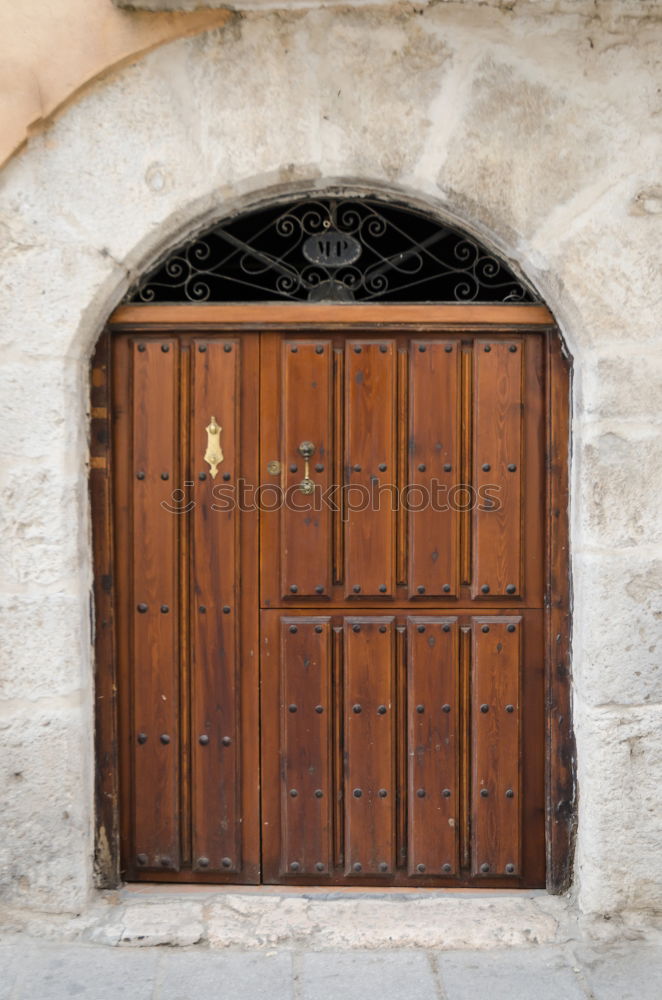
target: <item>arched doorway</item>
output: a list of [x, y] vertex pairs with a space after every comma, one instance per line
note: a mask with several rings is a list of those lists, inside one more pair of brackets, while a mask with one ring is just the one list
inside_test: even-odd
[[461, 232], [412, 209], [371, 199], [324, 196], [269, 206], [223, 222], [174, 251], [149, 273], [112, 317], [95, 359], [92, 382], [100, 439], [93, 459], [98, 661], [99, 840], [112, 846], [99, 860], [107, 879], [186, 882], [518, 887], [562, 887], [567, 877], [572, 748], [568, 707], [567, 463], [568, 371], [551, 314], [510, 267]]

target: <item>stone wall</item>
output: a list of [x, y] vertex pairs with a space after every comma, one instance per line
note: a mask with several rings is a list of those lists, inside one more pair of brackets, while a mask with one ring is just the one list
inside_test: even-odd
[[92, 859], [93, 750], [90, 522], [86, 492], [89, 356], [104, 321], [134, 278], [164, 249], [207, 220], [271, 195], [343, 183], [350, 190], [389, 192], [467, 227], [522, 268], [555, 313], [575, 361], [571, 516], [574, 600], [574, 701], [580, 787], [575, 906], [589, 914], [662, 911], [659, 786], [662, 757], [662, 525], [658, 487], [662, 462], [662, 345], [659, 254], [662, 199], [660, 156], [662, 12], [650, 3], [475, 3], [468, 2], [234, 14], [221, 29], [164, 46], [91, 88], [4, 168], [0, 195], [2, 389], [0, 419], [0, 607], [1, 611], [0, 726], [3, 837], [0, 842], [0, 890], [7, 911], [81, 912], [95, 900]]

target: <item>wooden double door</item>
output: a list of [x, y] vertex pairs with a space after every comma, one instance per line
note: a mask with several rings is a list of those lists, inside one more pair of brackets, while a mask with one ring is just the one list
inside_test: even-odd
[[544, 520], [544, 335], [532, 331], [301, 327], [272, 332], [175, 328], [115, 333], [112, 341], [113, 489], [117, 609], [122, 871], [129, 880], [340, 885], [541, 886], [545, 884], [543, 646]]

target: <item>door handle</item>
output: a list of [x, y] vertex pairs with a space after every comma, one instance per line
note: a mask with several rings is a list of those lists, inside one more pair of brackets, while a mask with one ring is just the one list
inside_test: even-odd
[[208, 463], [210, 467], [210, 474], [213, 480], [216, 477], [218, 469], [218, 465], [223, 462], [224, 458], [223, 452], [220, 443], [220, 436], [223, 428], [217, 424], [215, 416], [211, 416], [210, 423], [206, 428], [207, 434], [207, 448], [204, 457], [204, 461]]
[[304, 477], [299, 486], [300, 491], [306, 495], [312, 494], [315, 488], [315, 484], [310, 478], [309, 472], [310, 472], [309, 466], [310, 460], [315, 451], [315, 447], [313, 443], [309, 441], [302, 441], [299, 446], [298, 451], [304, 459]]

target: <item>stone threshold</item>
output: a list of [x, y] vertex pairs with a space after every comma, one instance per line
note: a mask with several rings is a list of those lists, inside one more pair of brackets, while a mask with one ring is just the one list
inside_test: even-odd
[[171, 946], [245, 949], [304, 948], [311, 950], [378, 949], [397, 948], [477, 949], [563, 943], [578, 936], [576, 911], [568, 898], [548, 895], [544, 890], [417, 889], [405, 888], [372, 889], [358, 888], [328, 889], [324, 887], [220, 886], [141, 884], [96, 893], [88, 907], [76, 915], [5, 913], [4, 928], [6, 932], [23, 932], [36, 936], [128, 947]]

